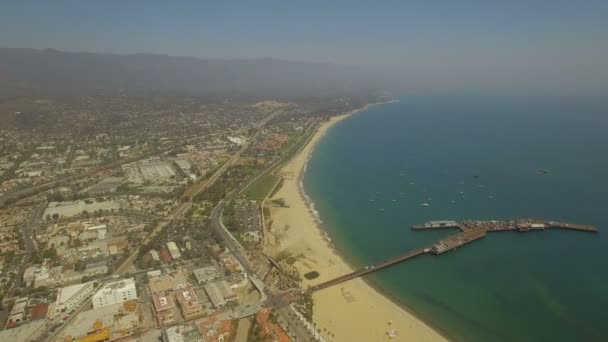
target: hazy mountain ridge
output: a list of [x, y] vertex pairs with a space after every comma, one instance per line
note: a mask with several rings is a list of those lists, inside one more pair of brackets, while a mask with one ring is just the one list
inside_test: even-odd
[[45, 50], [0, 48], [0, 96], [12, 96], [35, 95], [40, 96], [106, 94], [144, 95], [157, 94], [180, 95], [221, 95], [225, 96], [254, 95], [292, 96], [297, 95], [335, 95], [373, 91], [379, 88], [380, 78], [364, 69], [331, 64], [300, 62], [271, 59], [225, 60], [145, 54], [124, 55], [72, 52], [66, 52], [50, 49]]

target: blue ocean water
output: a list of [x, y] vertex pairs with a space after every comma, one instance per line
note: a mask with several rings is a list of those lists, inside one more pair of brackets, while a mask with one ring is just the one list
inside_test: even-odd
[[[577, 97], [567, 97], [481, 96], [445, 96], [405, 97], [398, 103], [375, 106], [338, 123], [318, 144], [309, 163], [304, 183], [338, 249], [353, 264], [364, 266], [424, 245], [454, 231], [412, 232], [409, 226], [431, 220], [541, 218], [596, 225], [600, 230], [598, 234], [554, 230], [528, 233], [498, 233], [441, 256], [424, 256], [367, 276], [380, 288], [403, 303], [423, 319], [457, 341], [608, 341], [608, 153], [608, 100]], [[546, 168], [550, 174], [538, 173]]]

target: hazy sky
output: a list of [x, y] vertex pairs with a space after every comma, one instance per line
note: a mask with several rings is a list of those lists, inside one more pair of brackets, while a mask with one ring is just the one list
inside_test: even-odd
[[0, 7], [0, 47], [56, 48], [61, 50], [122, 53], [154, 53], [211, 58], [247, 58], [268, 57], [296, 60], [330, 62], [390, 70], [414, 83], [432, 86], [442, 84], [456, 86], [529, 86], [537, 88], [608, 89], [608, 0], [553, 1], [465, 1], [381, 1], [187, 1], [3, 1]]

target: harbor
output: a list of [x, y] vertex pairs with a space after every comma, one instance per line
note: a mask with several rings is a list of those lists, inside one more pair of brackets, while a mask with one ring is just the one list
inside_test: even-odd
[[414, 258], [424, 254], [429, 254], [439, 255], [453, 250], [459, 247], [483, 238], [489, 233], [494, 232], [506, 232], [510, 231], [523, 232], [537, 231], [551, 229], [555, 229], [570, 230], [591, 233], [599, 233], [596, 227], [588, 225], [547, 220], [521, 219], [523, 220], [511, 220], [499, 221], [495, 220], [483, 221], [478, 220], [456, 221], [447, 220], [443, 221], [431, 221], [424, 224], [414, 225], [410, 229], [420, 231], [438, 229], [457, 229], [459, 232], [446, 238], [437, 241], [430, 245], [415, 249], [373, 265], [368, 265], [361, 269], [313, 286], [309, 289], [314, 292], [339, 284]]

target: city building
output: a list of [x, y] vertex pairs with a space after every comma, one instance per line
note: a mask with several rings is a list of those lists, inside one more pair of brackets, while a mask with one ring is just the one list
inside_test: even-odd
[[17, 323], [25, 321], [26, 315], [25, 311], [27, 307], [28, 303], [28, 298], [26, 297], [21, 297], [23, 298], [18, 298], [15, 302], [12, 308], [7, 321]]
[[219, 271], [215, 265], [211, 265], [209, 266], [203, 267], [193, 270], [193, 274], [198, 284], [203, 284], [212, 281], [221, 277], [220, 269]]
[[93, 308], [98, 308], [127, 301], [127, 300], [136, 299], [137, 295], [136, 287], [134, 278], [125, 279], [106, 284], [92, 297]]
[[230, 302], [235, 302], [237, 299], [237, 297], [225, 280], [215, 282], [206, 284], [203, 286], [205, 291], [209, 297], [211, 301], [213, 306], [217, 309], [223, 308]]
[[183, 327], [181, 326], [174, 326], [166, 329], [165, 328], [163, 339], [164, 340], [168, 342], [185, 342], [185, 340], [182, 334], [182, 331]]
[[58, 290], [56, 302], [54, 303], [54, 307], [51, 312], [55, 315], [72, 309], [85, 298], [88, 297], [94, 288], [93, 282], [88, 282], [86, 283], [73, 285], [61, 288]]
[[163, 341], [172, 342], [212, 342], [209, 340], [203, 338], [196, 323], [187, 324], [174, 326], [167, 328], [163, 331]]
[[158, 252], [154, 249], [151, 249], [149, 252], [153, 260], [157, 262], [160, 261], [160, 257]]
[[235, 275], [244, 273], [243, 268], [242, 266], [234, 256], [234, 255], [227, 253], [225, 253], [221, 255], [220, 254], [219, 259], [222, 265], [229, 275]]
[[201, 305], [195, 292], [190, 288], [178, 291], [176, 296], [182, 315], [184, 319], [189, 319], [197, 317], [203, 315], [203, 310]]
[[232, 329], [232, 321], [228, 320], [218, 320], [217, 318], [213, 318], [208, 320], [205, 320], [199, 323], [199, 329], [203, 338], [205, 342], [221, 342], [230, 340], [230, 336]]
[[48, 312], [49, 308], [49, 304], [43, 303], [39, 304], [37, 304], [33, 306], [30, 310], [31, 320], [44, 319], [47, 317]]
[[167, 247], [171, 256], [172, 260], [176, 260], [181, 258], [181, 253], [179, 249], [179, 248], [175, 242], [172, 241], [167, 243]]
[[88, 277], [106, 274], [109, 271], [107, 265], [105, 261], [100, 261], [102, 262], [91, 263], [87, 264], [83, 273], [84, 276], [88, 276]]
[[162, 245], [159, 253], [160, 259], [164, 264], [170, 264], [172, 261], [171, 255], [166, 245]]
[[90, 213], [100, 210], [118, 210], [120, 206], [119, 203], [112, 201], [97, 202], [93, 200], [86, 201], [84, 200], [80, 200], [76, 201], [54, 202], [49, 202], [47, 209], [45, 210], [44, 217], [51, 217], [56, 214], [60, 217], [72, 217], [80, 214], [85, 210]]
[[166, 296], [158, 293], [153, 293], [152, 298], [156, 317], [159, 325], [168, 324], [175, 322], [175, 305], [173, 300], [170, 296]]

